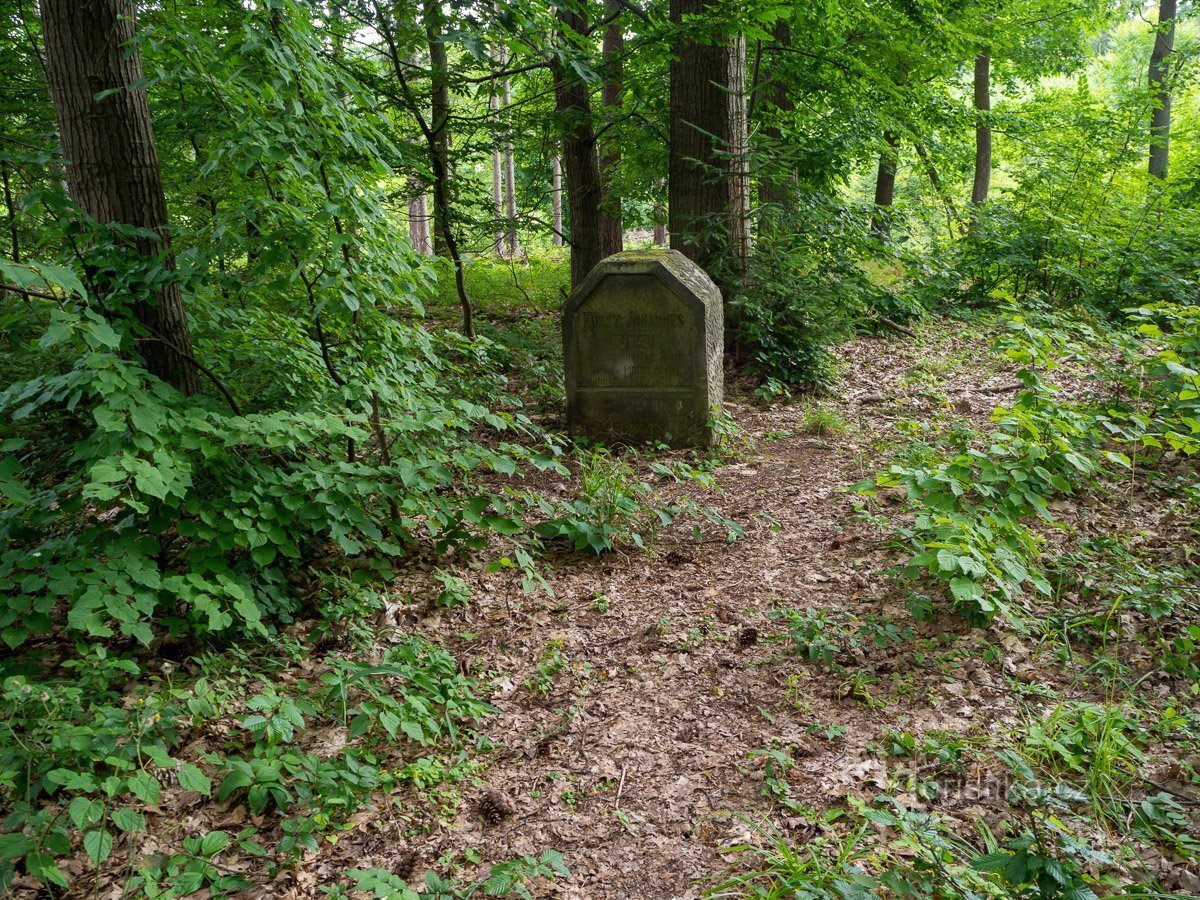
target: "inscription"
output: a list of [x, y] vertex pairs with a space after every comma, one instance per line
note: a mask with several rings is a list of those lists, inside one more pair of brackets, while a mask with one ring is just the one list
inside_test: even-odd
[[691, 350], [698, 330], [684, 303], [652, 279], [614, 276], [606, 280], [577, 312], [574, 329], [580, 363], [578, 386], [585, 389], [616, 388], [676, 389], [688, 386], [696, 376], [695, 355]]

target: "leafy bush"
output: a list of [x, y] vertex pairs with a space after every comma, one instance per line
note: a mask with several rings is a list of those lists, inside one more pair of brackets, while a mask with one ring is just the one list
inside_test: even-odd
[[[39, 680], [13, 675], [0, 684], [0, 805], [8, 811], [0, 822], [0, 888], [12, 881], [17, 863], [45, 885], [69, 886], [58, 860], [71, 852], [77, 834], [94, 866], [105, 862], [120, 835], [146, 831], [145, 806], [155, 806], [173, 786], [219, 800], [244, 802], [253, 813], [276, 812], [281, 818], [280, 854], [297, 854], [317, 848], [319, 834], [360, 808], [377, 789], [408, 780], [426, 787], [460, 775], [435, 760], [392, 771], [385, 750], [399, 744], [429, 752], [457, 743], [460, 726], [478, 720], [492, 709], [474, 696], [472, 682], [460, 674], [452, 656], [412, 637], [389, 649], [377, 664], [329, 657], [316, 684], [301, 680], [285, 688], [260, 679], [257, 692], [236, 678], [203, 677], [187, 685], [136, 685], [145, 673], [129, 658], [110, 655], [100, 645], [81, 651], [80, 659], [67, 661], [63, 678]], [[166, 876], [217, 883], [210, 858], [226, 848], [229, 839], [208, 835], [156, 870], [139, 876], [148, 885]], [[241, 705], [246, 709], [232, 747], [190, 763], [175, 756], [196, 728]], [[345, 729], [349, 744], [333, 757], [302, 748], [308, 734], [332, 721]]]
[[829, 346], [853, 332], [854, 324], [877, 291], [856, 261], [869, 240], [855, 211], [819, 193], [798, 202], [795, 213], [785, 218], [778, 209], [768, 208], [761, 212], [759, 232], [768, 237], [757, 245], [748, 272], [729, 301], [730, 327], [754, 374], [786, 384], [812, 388], [828, 387], [836, 371]]

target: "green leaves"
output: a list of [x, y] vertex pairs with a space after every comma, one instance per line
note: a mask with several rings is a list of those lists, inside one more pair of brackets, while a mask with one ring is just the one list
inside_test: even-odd
[[177, 771], [180, 786], [185, 790], [199, 793], [206, 797], [211, 795], [212, 783], [195, 764], [185, 763]]
[[86, 853], [94, 865], [98, 866], [106, 860], [113, 850], [113, 838], [105, 829], [96, 829], [85, 833], [83, 839], [83, 845]]

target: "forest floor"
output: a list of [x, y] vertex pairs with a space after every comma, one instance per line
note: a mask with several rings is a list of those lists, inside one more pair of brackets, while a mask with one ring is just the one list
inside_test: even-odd
[[[449, 649], [484, 686], [497, 711], [480, 725], [494, 747], [477, 756], [473, 782], [440, 808], [398, 798], [391, 826], [364, 814], [361, 830], [302, 867], [301, 881], [314, 886], [349, 866], [377, 867], [410, 877], [430, 868], [470, 870], [551, 848], [562, 851], [573, 878], [541, 885], [534, 896], [584, 898], [693, 898], [750, 862], [733, 848], [764, 843], [763, 829], [799, 849], [866, 833], [854, 855], [870, 871], [872, 849], [903, 837], [894, 829], [856, 819], [847, 803], [887, 795], [906, 809], [936, 812], [951, 833], [978, 841], [981, 827], [998, 840], [1019, 833], [1021, 815], [1009, 803], [1012, 775], [994, 756], [1002, 748], [1020, 747], [1031, 726], [1059, 713], [1073, 722], [1088, 703], [1129, 712], [1134, 723], [1151, 723], [1181, 695], [1194, 713], [1198, 705], [1186, 682], [1130, 658], [1138, 678], [1121, 689], [1045, 634], [1020, 633], [1001, 621], [976, 629], [949, 611], [919, 623], [889, 573], [899, 554], [851, 488], [883, 468], [894, 451], [919, 433], [957, 427], [986, 432], [992, 408], [1016, 395], [1015, 367], [989, 346], [992, 327], [950, 322], [928, 326], [917, 340], [861, 337], [840, 347], [841, 377], [825, 397], [762, 405], [744, 382], [730, 385], [726, 406], [740, 433], [716, 470], [720, 494], [691, 493], [746, 529], [746, 537], [731, 543], [709, 527], [698, 543], [686, 524], [665, 530], [648, 553], [631, 549], [593, 557], [563, 550], [546, 561], [552, 596], [523, 594], [510, 576], [483, 572], [483, 561], [455, 570], [470, 586], [473, 602], [457, 610], [414, 613], [408, 599], [424, 575], [419, 566], [398, 581], [395, 617]], [[1075, 836], [1091, 849], [1090, 869], [1200, 897], [1200, 864], [1141, 841], [1076, 805]], [[1135, 490], [1060, 505], [1074, 542], [1092, 534], [1133, 533], [1143, 545], [1171, 545], [1187, 511]], [[1200, 767], [1196, 737], [1166, 747], [1139, 724], [1131, 735], [1142, 751], [1128, 759], [1146, 783], [1164, 786], [1192, 812], [1198, 802], [1186, 776]], [[1056, 375], [1068, 398], [1090, 390], [1082, 372], [1065, 368]], [[788, 630], [796, 615], [808, 628], [806, 644]], [[569, 482], [546, 478], [539, 489], [571, 491]], [[499, 823], [488, 822], [486, 812], [512, 802]], [[1195, 818], [1175, 831], [1200, 836]], [[663, 494], [690, 489], [659, 481]], [[827, 648], [831, 666], [811, 664]]]
[[[425, 551], [403, 561], [354, 623], [334, 598], [335, 618], [294, 623], [269, 646], [161, 664], [163, 688], [190, 696], [207, 679], [217, 699], [186, 728], [179, 757], [195, 770], [146, 802], [144, 823], [120, 836], [104, 867], [90, 867], [81, 850], [63, 863], [74, 896], [121, 897], [138, 877], [151, 897], [220, 892], [223, 878], [251, 897], [407, 897], [387, 881], [400, 878], [429, 898], [465, 897], [499, 863], [559, 850], [572, 877], [529, 881], [534, 898], [584, 898], [815, 897], [925, 896], [1086, 897], [1074, 875], [1115, 895], [1200, 897], [1200, 626], [1187, 631], [1200, 609], [1198, 480], [1194, 462], [1173, 460], [1051, 500], [1054, 521], [1034, 525], [1054, 590], [981, 627], [894, 572], [909, 554], [899, 540], [909, 516], [894, 490], [868, 496], [854, 490], [892, 464], [926, 465], [952, 447], [987, 448], [993, 410], [1018, 396], [1017, 367], [993, 345], [1006, 323], [993, 318], [922, 322], [917, 336], [859, 337], [838, 347], [839, 376], [821, 397], [765, 398], [731, 369], [725, 399], [732, 426], [719, 449], [708, 453], [644, 452], [621, 457], [667, 504], [686, 497], [745, 530], [732, 542], [719, 523], [679, 521], [657, 533], [647, 552], [629, 545], [596, 556], [550, 540], [539, 566], [549, 589], [526, 592], [512, 570], [489, 571], [497, 550], [447, 558]], [[380, 666], [417, 636], [446, 649], [494, 710], [476, 723], [460, 723], [459, 743], [396, 740], [364, 744], [346, 700], [345, 665]], [[536, 279], [481, 315], [504, 341], [519, 392], [557, 428], [557, 286], [533, 292]], [[285, 762], [277, 808], [200, 776], [237, 752]], [[1111, 386], [1091, 376], [1105, 349], [1046, 373], [1064, 402], [1104, 396]], [[514, 479], [517, 488], [568, 501], [581, 489], [576, 472]], [[674, 461], [711, 471], [720, 489], [665, 477], [651, 465]], [[268, 700], [273, 719], [289, 718], [283, 739], [247, 739], [250, 723]], [[1014, 886], [972, 893], [973, 878], [997, 859]], [[424, 678], [414, 696], [430, 697], [456, 677], [450, 661]], [[457, 577], [461, 602], [438, 604], [440, 569]], [[19, 875], [9, 893], [24, 898], [46, 895], [35, 879]], [[401, 678], [377, 682], [407, 702]], [[512, 313], [517, 292], [529, 308]]]

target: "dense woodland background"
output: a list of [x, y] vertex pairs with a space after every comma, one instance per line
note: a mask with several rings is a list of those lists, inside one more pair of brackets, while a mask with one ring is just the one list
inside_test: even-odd
[[[230, 894], [315, 865], [353, 815], [401, 795], [414, 812], [408, 836], [429, 832], [486, 780], [462, 747], [484, 753], [494, 670], [464, 663], [387, 612], [397, 597], [469, 618], [476, 572], [510, 581], [534, 604], [572, 556], [649, 547], [675, 521], [719, 545], [754, 530], [714, 499], [723, 471], [753, 444], [750, 425], [715, 409], [722, 446], [688, 455], [579, 446], [563, 435], [557, 311], [570, 288], [613, 251], [668, 244], [704, 265], [724, 291], [734, 406], [801, 410], [805, 430], [828, 437], [840, 427], [822, 401], [847, 395], [847, 343], [872, 335], [881, 361], [889, 344], [981, 328], [1013, 368], [1015, 396], [977, 426], [924, 421], [860, 458], [858, 521], [872, 524], [897, 565], [880, 585], [915, 616], [1026, 636], [1041, 629], [1107, 653], [1111, 629], [1136, 619], [1170, 695], [1133, 714], [1138, 671], [1086, 664], [1108, 695], [1065, 710], [1038, 750], [997, 749], [989, 758], [1043, 787], [1012, 800], [1005, 827], [973, 836], [896, 804], [861, 808], [852, 823], [788, 800], [786, 747], [758, 752], [772, 809], [819, 823], [815, 845], [764, 826], [748, 863], [708, 888], [721, 896], [1149, 897], [1200, 889], [1182, 877], [1199, 846], [1194, 818], [1200, 733], [1194, 454], [1200, 445], [1200, 37], [1193, 3], [1096, 0], [737, 0], [298, 2], [294, 0], [0, 0], [0, 639], [0, 889], [23, 896]], [[548, 847], [524, 858], [439, 860], [423, 883], [402, 865], [338, 870], [322, 888], [397, 897], [550, 891], [572, 862]], [[1175, 519], [1160, 557], [1132, 560], [1129, 542], [1053, 555], [1045, 548], [1064, 500], [1100, 496], [1151, 484]], [[783, 649], [849, 678], [824, 613], [773, 613]], [[254, 823], [162, 833], [155, 815], [183, 796], [248, 810]], [[880, 752], [958, 762], [966, 745], [916, 743], [900, 723]], [[1099, 584], [1075, 581], [1118, 560], [1125, 580], [1106, 616], [1093, 612]], [[567, 660], [548, 642], [527, 686], [545, 698]], [[327, 718], [348, 735], [333, 753], [300, 739]], [[510, 818], [512, 800], [491, 789], [479, 803], [485, 822]], [[1054, 373], [1087, 371], [1099, 386], [1085, 398]], [[1163, 752], [1175, 787], [1142, 776]], [[1170, 864], [1153, 872], [1135, 862], [1149, 846]], [[1095, 853], [1065, 809], [1092, 822]], [[904, 630], [874, 623], [883, 648]], [[597, 582], [593, 613], [609, 608]]]

